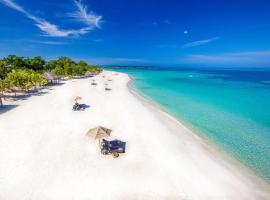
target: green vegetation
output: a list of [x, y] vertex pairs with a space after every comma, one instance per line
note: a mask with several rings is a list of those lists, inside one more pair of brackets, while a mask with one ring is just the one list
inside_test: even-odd
[[72, 77], [77, 76], [82, 76], [86, 74], [88, 72], [93, 74], [97, 74], [101, 72], [102, 71], [100, 67], [96, 66], [92, 66], [83, 61], [76, 62], [67, 57], [62, 57], [58, 59], [48, 62], [48, 63], [47, 67], [52, 70], [53, 73], [58, 76]]
[[31, 70], [23, 69], [20, 69], [16, 70], [11, 71], [13, 72], [8, 73], [6, 78], [4, 79], [4, 83], [7, 89], [14, 88], [18, 88], [28, 92], [32, 88], [36, 88], [37, 86], [41, 86], [47, 83], [47, 80], [40, 74]]
[[32, 58], [27, 58], [14, 55], [10, 55], [0, 60], [0, 105], [2, 105], [2, 99], [5, 91], [13, 91], [16, 97], [16, 91], [20, 90], [21, 91], [28, 92], [30, 95], [30, 90], [35, 88], [36, 89], [44, 85], [48, 82], [43, 75], [45, 71], [51, 71], [55, 75], [59, 77], [67, 77], [72, 78], [76, 76], [82, 76], [88, 74], [98, 74], [103, 70], [97, 66], [92, 66], [83, 61], [76, 62], [71, 59], [67, 57], [60, 57], [59, 59], [53, 60], [47, 62], [43, 58], [39, 56]]

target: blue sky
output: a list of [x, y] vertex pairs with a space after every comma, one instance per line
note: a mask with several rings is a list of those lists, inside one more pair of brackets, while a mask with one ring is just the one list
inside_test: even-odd
[[270, 66], [270, 0], [264, 0], [139, 0], [48, 0], [44, 1], [28, 0], [0, 0], [0, 57], [13, 54], [32, 57], [33, 56], [40, 55], [48, 59], [53, 59], [60, 56], [68, 56], [78, 60], [82, 59], [94, 64], [158, 65], [191, 66], [195, 65], [228, 66], [250, 66], [255, 67]]

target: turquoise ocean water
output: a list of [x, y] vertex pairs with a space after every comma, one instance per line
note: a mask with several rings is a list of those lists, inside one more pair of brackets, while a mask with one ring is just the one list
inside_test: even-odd
[[146, 97], [150, 99], [178, 119], [194, 129], [197, 134], [214, 143], [250, 168], [266, 180], [270, 182], [270, 71], [219, 70], [173, 70], [165, 69], [161, 70], [133, 69], [118, 69], [118, 70], [129, 74], [134, 78], [133, 87]]

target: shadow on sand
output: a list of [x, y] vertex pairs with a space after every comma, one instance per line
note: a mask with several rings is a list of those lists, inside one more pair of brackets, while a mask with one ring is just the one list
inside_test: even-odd
[[83, 106], [81, 107], [85, 109], [90, 108], [90, 105], [82, 104], [79, 105]]
[[22, 101], [26, 100], [32, 96], [41, 96], [48, 93], [49, 92], [41, 91], [34, 91], [34, 92], [32, 91], [29, 96], [29, 94], [22, 93], [24, 94], [17, 94], [16, 96], [12, 95], [13, 96], [9, 95], [6, 95], [4, 96], [5, 102], [3, 106], [0, 106], [0, 114], [2, 114], [11, 110], [19, 106], [20, 105], [9, 105], [8, 102], [15, 102], [19, 100]]
[[7, 95], [3, 96], [5, 97], [5, 100], [10, 101], [25, 100], [26, 100], [32, 96], [42, 96], [48, 93], [47, 91], [39, 91], [35, 90], [37, 91], [32, 91], [29, 93], [20, 93], [16, 95], [16, 96], [12, 94], [13, 95]]
[[45, 86], [47, 87], [54, 86], [60, 86], [65, 84], [65, 82], [61, 82], [55, 83], [49, 82], [51, 83], [47, 83]]
[[4, 106], [0, 106], [0, 114], [2, 114], [11, 110], [14, 108], [18, 107], [18, 105], [2, 105]]
[[[46, 84], [46, 85], [43, 89], [37, 90], [39, 89], [33, 90], [32, 90], [28, 93], [24, 93], [18, 92], [15, 97], [14, 93], [10, 93], [6, 94], [3, 96], [6, 103], [10, 102], [8, 101], [14, 102], [19, 100], [23, 100], [23, 101], [28, 99], [29, 98], [33, 96], [42, 96], [48, 93], [49, 93], [50, 90], [54, 90], [52, 86], [61, 86], [65, 84], [65, 82], [56, 82], [58, 83], [53, 82], [55, 83], [50, 83]], [[14, 108], [18, 107], [18, 105], [5, 105], [5, 104], [1, 107], [0, 105], [0, 114], [7, 112], [13, 109]], [[90, 106], [84, 104], [84, 108], [89, 108]]]

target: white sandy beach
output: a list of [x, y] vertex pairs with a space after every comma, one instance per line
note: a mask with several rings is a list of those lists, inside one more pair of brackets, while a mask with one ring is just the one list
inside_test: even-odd
[[[151, 199], [232, 200], [251, 200], [270, 199], [270, 186], [236, 163], [231, 161], [207, 144], [185, 127], [165, 113], [157, 109], [130, 92], [127, 86], [129, 75], [106, 71], [94, 78], [70, 80], [61, 85], [45, 89], [48, 93], [40, 96], [33, 96], [25, 100], [14, 102], [18, 106], [0, 115], [0, 200], [72, 200], [112, 199], [114, 200]], [[120, 139], [127, 142], [127, 152], [116, 159], [109, 155], [105, 156], [100, 154], [97, 142], [85, 136], [88, 130], [99, 125], [113, 129], [110, 139]], [[72, 112], [73, 96], [82, 96], [81, 102], [91, 106], [82, 112]], [[104, 91], [106, 81], [113, 91]], [[91, 79], [95, 79], [98, 84], [97, 86], [91, 86]]]

